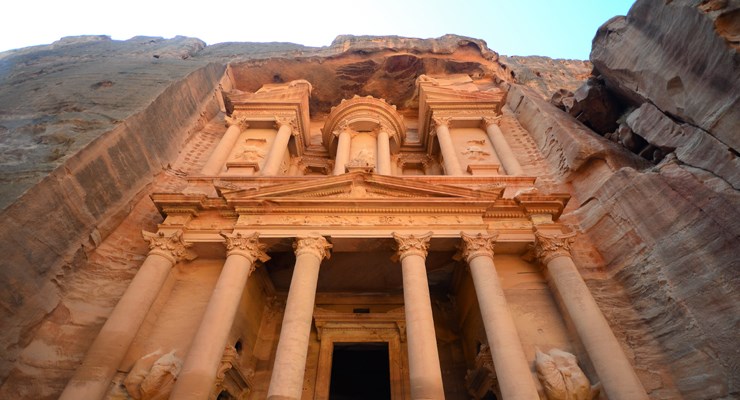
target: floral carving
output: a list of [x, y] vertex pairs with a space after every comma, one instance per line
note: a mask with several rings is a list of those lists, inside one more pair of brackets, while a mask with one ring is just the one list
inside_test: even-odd
[[262, 262], [267, 262], [270, 258], [265, 252], [267, 246], [258, 240], [259, 234], [255, 232], [250, 235], [244, 235], [240, 232], [229, 234], [222, 232], [220, 234], [225, 240], [225, 245], [227, 249], [227, 255], [237, 254], [241, 255], [250, 260], [252, 264], [252, 270], [255, 268], [254, 263], [258, 260]]
[[248, 129], [249, 125], [247, 122], [246, 117], [242, 117], [226, 116], [224, 117], [225, 121], [226, 127], [237, 126], [241, 129], [239, 130], [244, 130]]
[[502, 117], [502, 115], [499, 115], [495, 116], [486, 116], [482, 118], [482, 120], [483, 124], [486, 128], [491, 125], [499, 125]]
[[449, 128], [449, 125], [451, 121], [451, 117], [445, 116], [434, 116], [432, 118], [435, 128], [439, 126], [444, 126]]
[[541, 264], [546, 266], [552, 259], [559, 257], [570, 257], [571, 246], [575, 239], [575, 232], [564, 234], [545, 234], [536, 229], [535, 236], [534, 254]]
[[423, 258], [426, 258], [429, 246], [429, 242], [433, 234], [434, 233], [430, 232], [420, 235], [408, 234], [410, 235], [402, 235], [394, 232], [393, 236], [397, 244], [397, 258], [402, 261], [406, 257], [410, 255], [417, 255]]
[[462, 242], [459, 248], [460, 252], [460, 257], [467, 262], [469, 262], [476, 257], [483, 256], [493, 257], [494, 251], [494, 247], [498, 234], [496, 233], [490, 235], [479, 233], [476, 235], [472, 235], [461, 232], [461, 236]]
[[293, 132], [297, 131], [296, 127], [295, 118], [288, 116], [276, 116], [275, 119], [275, 125], [277, 129], [280, 129], [281, 127], [286, 125], [290, 127], [291, 131]]
[[305, 254], [311, 254], [315, 256], [320, 260], [331, 257], [329, 251], [333, 246], [324, 237], [317, 234], [314, 235], [297, 237], [293, 245], [296, 257]]
[[149, 243], [150, 255], [155, 254], [166, 258], [174, 264], [183, 260], [191, 261], [197, 257], [195, 253], [189, 249], [194, 244], [184, 242], [182, 237], [183, 233], [180, 229], [167, 235], [162, 231], [154, 233], [142, 231], [142, 235], [145, 241]]

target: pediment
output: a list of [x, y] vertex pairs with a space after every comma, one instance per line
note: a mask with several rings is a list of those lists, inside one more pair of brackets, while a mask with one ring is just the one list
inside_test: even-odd
[[278, 185], [256, 189], [233, 190], [221, 193], [228, 201], [251, 200], [315, 200], [319, 199], [332, 200], [382, 200], [447, 199], [494, 200], [500, 197], [503, 188], [495, 191], [482, 191], [444, 185], [434, 185], [422, 182], [414, 182], [397, 177], [358, 172], [354, 172], [329, 178], [285, 185]]

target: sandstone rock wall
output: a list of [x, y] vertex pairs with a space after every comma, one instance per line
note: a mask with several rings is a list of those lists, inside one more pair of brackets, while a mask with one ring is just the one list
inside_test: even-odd
[[[632, 157], [542, 101], [535, 92], [514, 85], [507, 101], [522, 125], [529, 131], [561, 183], [567, 183], [574, 197], [563, 219], [579, 229], [583, 248], [575, 254], [585, 278], [624, 344], [652, 398], [718, 399], [734, 398], [740, 394], [740, 357], [737, 352], [737, 329], [740, 324], [740, 263], [736, 256], [740, 242], [738, 132], [740, 125], [738, 101], [737, 13], [740, 3], [719, 1], [663, 1], [638, 0], [626, 17], [614, 17], [597, 31], [591, 56], [595, 74], [565, 108], [591, 128], [643, 158]], [[598, 128], [606, 126], [619, 127], [613, 134]]]
[[[121, 86], [132, 85], [118, 95], [139, 96], [121, 111], [121, 122], [103, 125], [111, 130], [86, 134], [79, 142], [87, 141], [87, 145], [77, 144], [82, 148], [58, 161], [56, 168], [29, 188], [0, 214], [0, 251], [3, 255], [0, 281], [6, 282], [0, 293], [0, 298], [3, 306], [0, 315], [4, 329], [0, 335], [0, 345], [3, 350], [0, 380], [4, 380], [15, 366], [17, 354], [34, 338], [42, 320], [50, 318], [64, 292], [64, 281], [75, 275], [77, 268], [88, 263], [88, 251], [98, 246], [124, 219], [155, 176], [165, 170], [191, 132], [220, 111], [215, 98], [215, 86], [223, 74], [224, 66], [217, 64], [197, 64], [188, 67], [189, 73], [181, 76], [183, 69], [176, 67], [172, 73], [180, 78], [160, 87], [159, 93], [147, 87], [146, 81], [121, 82]], [[136, 86], [144, 86], [140, 94]], [[26, 163], [34, 164], [30, 158]]]

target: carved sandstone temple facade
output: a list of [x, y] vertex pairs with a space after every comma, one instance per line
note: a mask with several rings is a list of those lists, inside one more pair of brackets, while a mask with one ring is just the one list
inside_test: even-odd
[[[62, 399], [134, 398], [139, 399], [445, 399], [589, 399], [597, 395], [591, 384], [600, 382], [602, 399], [631, 400], [648, 398], [638, 377], [582, 278], [570, 252], [577, 233], [558, 221], [570, 196], [534, 188], [543, 164], [536, 151], [527, 150], [528, 137], [505, 104], [506, 88], [492, 81], [480, 83], [466, 75], [420, 76], [416, 86], [417, 107], [402, 109], [372, 96], [338, 99], [329, 113], [311, 113], [311, 95], [322, 83], [304, 80], [264, 85], [253, 94], [225, 86], [221, 94], [224, 126], [191, 142], [181, 156], [181, 174], [167, 190], [157, 190], [150, 196], [164, 219], [156, 232], [142, 231], [150, 251], [62, 394]], [[582, 370], [570, 353], [579, 353]]]

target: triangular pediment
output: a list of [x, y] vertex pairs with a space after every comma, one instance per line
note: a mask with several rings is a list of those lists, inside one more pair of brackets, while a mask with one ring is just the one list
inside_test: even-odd
[[392, 199], [456, 199], [461, 200], [465, 199], [478, 200], [485, 198], [490, 200], [500, 196], [500, 192], [482, 192], [470, 189], [444, 185], [433, 185], [425, 182], [411, 181], [398, 177], [359, 172], [355, 172], [322, 179], [284, 185], [278, 185], [248, 190], [237, 190], [222, 194], [228, 201], [253, 199], [258, 200], [324, 199], [331, 200], [351, 199], [355, 200]]

